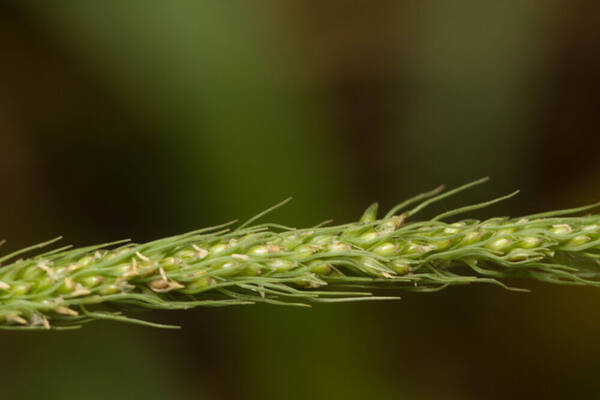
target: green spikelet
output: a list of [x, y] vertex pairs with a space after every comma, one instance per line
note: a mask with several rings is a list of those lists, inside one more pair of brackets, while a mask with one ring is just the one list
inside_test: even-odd
[[201, 306], [222, 306], [260, 302], [304, 306], [312, 302], [328, 302], [391, 299], [396, 297], [375, 296], [365, 290], [389, 288], [424, 292], [442, 289], [448, 286], [480, 282], [492, 283], [515, 291], [504, 283], [507, 279], [524, 278], [559, 284], [600, 286], [600, 215], [568, 217], [600, 205], [538, 214], [520, 218], [494, 218], [484, 221], [469, 219], [447, 223], [448, 218], [477, 209], [514, 196], [517, 192], [500, 198], [446, 212], [426, 221], [413, 221], [415, 215], [430, 204], [487, 180], [483, 179], [443, 193], [443, 187], [414, 197], [395, 207], [381, 219], [377, 219], [377, 203], [370, 206], [358, 222], [335, 226], [319, 226], [307, 229], [294, 229], [274, 224], [251, 225], [259, 218], [288, 201], [284, 201], [234, 229], [233, 222], [143, 244], [119, 242], [78, 249], [62, 248], [25, 259], [14, 259], [25, 253], [49, 245], [52, 241], [33, 246], [0, 258], [0, 324], [1, 329], [69, 329], [93, 320], [106, 319], [162, 327], [172, 327], [134, 319], [110, 310], [151, 309], [186, 309]]

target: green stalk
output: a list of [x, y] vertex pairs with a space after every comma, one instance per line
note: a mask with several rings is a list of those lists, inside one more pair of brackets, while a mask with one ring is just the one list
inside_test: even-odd
[[377, 219], [377, 204], [370, 206], [358, 222], [331, 227], [322, 225], [307, 229], [296, 229], [274, 224], [251, 225], [259, 218], [286, 202], [281, 203], [234, 229], [235, 222], [141, 244], [119, 242], [77, 249], [62, 248], [29, 258], [14, 260], [19, 255], [53, 243], [47, 242], [0, 257], [0, 293], [0, 329], [60, 329], [75, 328], [91, 320], [106, 319], [162, 327], [171, 327], [130, 318], [120, 312], [132, 309], [187, 309], [199, 306], [220, 306], [260, 302], [304, 306], [308, 303], [392, 299], [397, 297], [374, 296], [366, 290], [389, 288], [425, 292], [477, 282], [493, 283], [511, 290], [524, 290], [506, 286], [505, 279], [525, 278], [560, 284], [600, 286], [600, 215], [568, 217], [596, 207], [600, 204], [516, 218], [501, 217], [482, 221], [470, 219], [450, 223], [443, 220], [513, 197], [517, 192], [500, 198], [446, 212], [426, 221], [412, 221], [415, 215], [429, 204], [486, 181], [483, 179], [444, 193], [442, 188], [417, 196], [401, 204], [381, 219]]

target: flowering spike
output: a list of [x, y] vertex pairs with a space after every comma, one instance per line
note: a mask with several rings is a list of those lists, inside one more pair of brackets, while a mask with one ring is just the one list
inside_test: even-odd
[[[220, 306], [261, 302], [273, 304], [303, 305], [307, 302], [329, 302], [383, 299], [360, 289], [386, 287], [425, 292], [439, 290], [451, 285], [480, 282], [491, 283], [511, 289], [502, 282], [507, 279], [526, 278], [561, 284], [600, 286], [600, 215], [573, 217], [563, 216], [591, 209], [589, 207], [532, 215], [525, 218], [493, 218], [486, 221], [468, 220], [450, 222], [445, 219], [509, 198], [516, 193], [486, 202], [451, 210], [427, 221], [415, 221], [410, 218], [429, 204], [486, 181], [482, 179], [442, 194], [442, 188], [414, 197], [395, 207], [383, 218], [377, 219], [378, 204], [374, 203], [365, 212], [358, 222], [336, 226], [321, 225], [307, 229], [294, 229], [275, 224], [249, 225], [285, 202], [274, 206], [232, 231], [226, 228], [229, 224], [200, 230], [139, 245], [121, 242], [78, 249], [65, 247], [26, 259], [20, 259], [0, 267], [0, 329], [60, 329], [76, 327], [96, 318], [162, 327], [171, 327], [137, 320], [109, 310], [132, 304], [151, 309], [185, 309], [201, 306]], [[0, 262], [6, 262], [28, 251], [40, 248], [49, 242], [24, 249], [0, 258]], [[413, 209], [396, 214], [412, 205]]]

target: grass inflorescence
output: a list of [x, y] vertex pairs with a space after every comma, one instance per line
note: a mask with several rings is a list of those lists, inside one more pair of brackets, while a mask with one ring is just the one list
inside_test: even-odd
[[322, 225], [306, 229], [296, 229], [274, 224], [254, 224], [258, 218], [282, 204], [277, 205], [236, 228], [233, 222], [143, 244], [120, 242], [75, 249], [64, 247], [28, 258], [16, 259], [20, 255], [48, 245], [53, 241], [30, 247], [0, 258], [0, 329], [69, 329], [93, 320], [106, 319], [163, 327], [172, 327], [134, 319], [123, 314], [124, 310], [147, 309], [186, 309], [202, 306], [221, 306], [262, 302], [266, 303], [305, 306], [312, 302], [330, 302], [387, 299], [396, 297], [374, 296], [370, 291], [386, 288], [425, 292], [439, 290], [448, 286], [482, 282], [496, 284], [511, 290], [521, 290], [505, 285], [507, 278], [526, 278], [559, 284], [600, 286], [600, 215], [572, 216], [598, 206], [594, 205], [515, 218], [467, 219], [451, 222], [446, 219], [504, 200], [516, 194], [446, 212], [428, 220], [414, 222], [414, 216], [429, 204], [486, 181], [482, 179], [447, 192], [441, 187], [403, 202], [378, 220], [376, 203], [369, 207], [358, 222], [335, 226]]

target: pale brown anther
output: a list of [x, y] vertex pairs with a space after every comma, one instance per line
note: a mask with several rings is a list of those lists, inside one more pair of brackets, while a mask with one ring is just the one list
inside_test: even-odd
[[135, 253], [139, 259], [145, 262], [149, 262], [151, 261], [150, 258], [147, 257], [142, 254], [138, 251], [135, 252], [137, 253]]
[[63, 315], [74, 316], [78, 316], [79, 314], [78, 312], [68, 307], [64, 306], [59, 306], [55, 308], [55, 310], [56, 312]]
[[198, 259], [202, 259], [206, 257], [209, 253], [206, 249], [201, 248], [198, 246], [194, 244], [192, 246], [196, 253], [196, 255]]
[[75, 287], [75, 291], [71, 295], [75, 297], [79, 296], [83, 296], [87, 295], [91, 293], [91, 291], [79, 283], [77, 283]]
[[28, 321], [16, 314], [12, 313], [11, 314], [7, 314], [5, 318], [6, 318], [7, 321], [12, 322], [19, 323], [17, 324], [27, 325]]
[[160, 293], [168, 292], [174, 290], [186, 287], [177, 282], [172, 280], [170, 281], [162, 279], [157, 279], [149, 283], [149, 287], [154, 291]]
[[49, 330], [50, 329], [50, 325], [48, 320], [45, 316], [38, 314], [33, 314], [30, 321], [31, 325], [36, 326], [42, 325], [45, 329]]
[[392, 220], [394, 224], [395, 230], [399, 229], [402, 225], [408, 216], [408, 213], [406, 212], [396, 216], [392, 217]]
[[48, 266], [45, 262], [39, 262], [37, 265], [38, 269], [39, 268], [47, 274], [51, 280], [52, 281], [54, 281], [56, 277], [55, 274], [54, 270]]
[[127, 279], [128, 279], [139, 274], [139, 272], [137, 268], [137, 263], [135, 259], [132, 259], [132, 264], [130, 268], [123, 274], [120, 280]]

